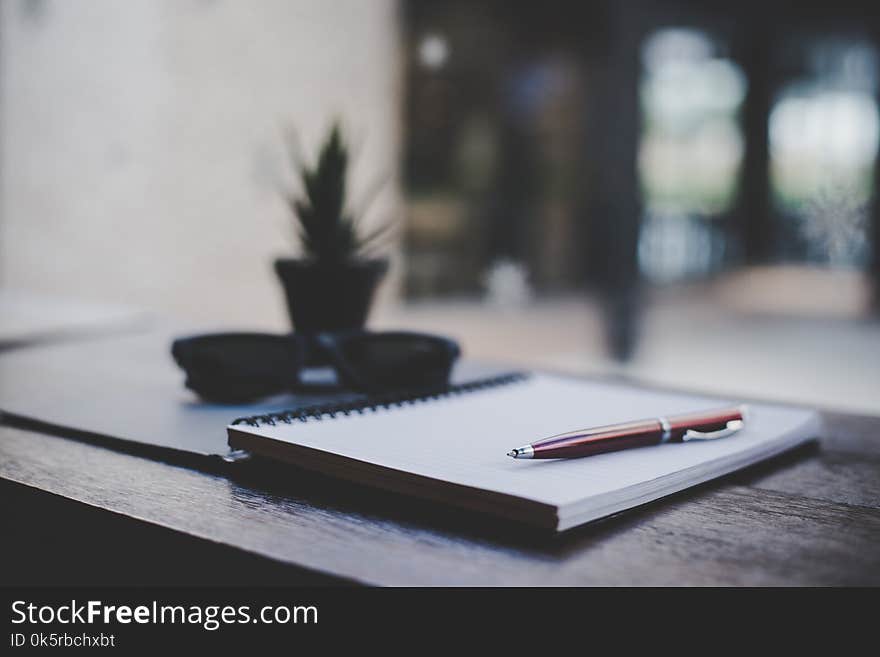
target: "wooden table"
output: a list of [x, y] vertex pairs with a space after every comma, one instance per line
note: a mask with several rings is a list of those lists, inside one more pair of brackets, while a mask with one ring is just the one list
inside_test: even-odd
[[880, 419], [827, 413], [828, 435], [819, 442], [749, 469], [621, 515], [557, 536], [543, 535], [476, 516], [270, 464], [250, 464], [233, 477], [149, 459], [84, 442], [4, 426], [0, 428], [0, 510], [4, 529], [2, 583], [136, 583], [140, 584], [357, 583], [387, 585], [880, 585]]

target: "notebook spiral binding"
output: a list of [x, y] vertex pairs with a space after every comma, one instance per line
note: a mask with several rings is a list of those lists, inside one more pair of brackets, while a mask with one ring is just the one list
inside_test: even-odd
[[509, 384], [527, 379], [530, 375], [525, 372], [514, 372], [450, 386], [440, 390], [396, 393], [372, 395], [342, 402], [321, 404], [285, 411], [239, 418], [233, 421], [231, 425], [245, 425], [256, 427], [267, 425], [274, 426], [280, 423], [291, 424], [296, 421], [307, 422], [311, 420], [322, 420], [326, 417], [333, 419], [340, 415], [348, 416], [354, 413], [362, 414], [368, 411], [375, 411], [443, 398]]

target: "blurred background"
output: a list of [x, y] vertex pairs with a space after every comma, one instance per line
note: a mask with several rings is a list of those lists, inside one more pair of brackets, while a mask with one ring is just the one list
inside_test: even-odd
[[880, 59], [880, 15], [862, 2], [579, 1], [505, 2], [490, 0], [0, 0], [0, 290], [135, 306], [204, 326], [285, 330], [288, 320], [270, 262], [294, 249], [289, 216], [280, 192], [295, 182], [284, 141], [293, 129], [307, 153], [314, 152], [334, 118], [341, 120], [356, 150], [351, 200], [357, 204], [378, 180], [387, 180], [366, 218], [371, 223], [397, 216], [401, 229], [371, 326], [430, 330], [458, 338], [469, 356], [579, 373], [623, 374], [666, 384], [880, 414], [880, 208], [877, 204]]

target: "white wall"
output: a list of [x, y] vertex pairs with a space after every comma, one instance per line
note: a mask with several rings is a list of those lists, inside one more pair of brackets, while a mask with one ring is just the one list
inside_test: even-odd
[[272, 258], [291, 248], [289, 222], [277, 190], [282, 181], [291, 179], [283, 151], [283, 126], [295, 125], [311, 152], [334, 116], [340, 116], [362, 147], [355, 168], [355, 196], [380, 174], [391, 174], [392, 182], [377, 205], [375, 219], [400, 207], [396, 182], [399, 139], [399, 58], [395, 0], [1, 0], [0, 5], [0, 156], [0, 286], [138, 305], [187, 318], [252, 326], [284, 326], [284, 311], [270, 265]]

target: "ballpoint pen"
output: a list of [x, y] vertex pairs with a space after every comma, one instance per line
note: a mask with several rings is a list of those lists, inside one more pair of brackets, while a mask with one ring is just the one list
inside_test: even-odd
[[657, 445], [669, 442], [683, 442], [722, 438], [732, 435], [742, 429], [747, 418], [747, 410], [745, 405], [727, 408], [642, 420], [579, 430], [552, 436], [512, 450], [507, 455], [515, 459], [541, 459], [582, 457], [630, 448]]

